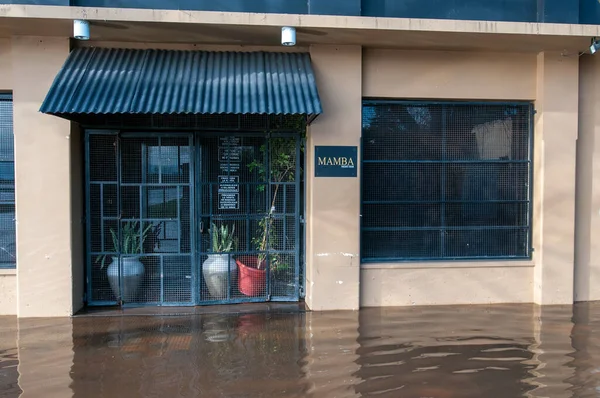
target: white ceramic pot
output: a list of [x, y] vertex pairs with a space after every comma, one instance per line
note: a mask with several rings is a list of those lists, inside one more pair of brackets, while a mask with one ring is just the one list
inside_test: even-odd
[[[203, 277], [207, 287], [213, 299], [226, 299], [229, 286], [236, 286], [238, 268], [235, 261], [232, 256], [225, 254], [211, 254], [204, 262], [202, 266]], [[228, 285], [229, 277], [231, 283]]]
[[[145, 271], [144, 265], [141, 262], [138, 257], [125, 257], [121, 257], [121, 272], [119, 272], [119, 257], [112, 257], [113, 260], [107, 269], [107, 274], [110, 285], [118, 301], [122, 299], [125, 302], [131, 302], [135, 301], [139, 285], [144, 275]], [[123, 294], [121, 297], [120, 287], [123, 286]], [[119, 283], [119, 278], [122, 278], [122, 284]]]

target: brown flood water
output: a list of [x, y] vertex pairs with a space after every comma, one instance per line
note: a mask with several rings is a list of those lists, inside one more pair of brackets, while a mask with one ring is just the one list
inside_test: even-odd
[[71, 319], [17, 319], [13, 317], [0, 317], [0, 397], [80, 398], [123, 397], [413, 397], [417, 398], [600, 397], [600, 303], [543, 308], [526, 305], [426, 307], [365, 309], [358, 312], [212, 314], [177, 316], [78, 317]]

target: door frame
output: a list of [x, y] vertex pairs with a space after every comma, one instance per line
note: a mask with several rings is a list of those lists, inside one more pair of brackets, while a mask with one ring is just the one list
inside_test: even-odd
[[[295, 196], [294, 200], [295, 204], [294, 215], [295, 213], [294, 232], [295, 240], [294, 245], [295, 249], [294, 276], [294, 296], [275, 296], [271, 294], [273, 285], [270, 280], [270, 272], [266, 272], [266, 282], [267, 288], [266, 297], [252, 297], [230, 298], [226, 300], [202, 300], [198, 295], [196, 305], [209, 305], [266, 302], [298, 302], [303, 296], [304, 281], [300, 280], [305, 274], [305, 270], [300, 270], [304, 265], [305, 235], [305, 229], [301, 224], [303, 219], [305, 199], [301, 196], [306, 192], [303, 182], [302, 175], [305, 162], [306, 151], [302, 151], [305, 141], [301, 132], [285, 131], [277, 131], [265, 132], [232, 130], [234, 131], [202, 131], [195, 135], [195, 191], [196, 195], [195, 202], [194, 229], [197, 229], [201, 218], [207, 216], [202, 213], [202, 185], [211, 184], [202, 182], [202, 176], [203, 152], [201, 142], [203, 138], [238, 137], [264, 138], [268, 149], [270, 138], [292, 138], [296, 139], [295, 154], [297, 163], [295, 167], [294, 176]], [[201, 250], [201, 242], [198, 236], [195, 242], [196, 248], [196, 263], [198, 279], [196, 286], [196, 294], [201, 290], [203, 274], [201, 270], [203, 258], [206, 253]], [[267, 185], [267, 195], [271, 198], [271, 188], [274, 183], [270, 181]], [[210, 222], [214, 214], [210, 213]], [[253, 253], [249, 249], [248, 254]], [[266, 201], [268, 206], [270, 201]]]
[[[113, 129], [100, 127], [92, 128], [82, 127], [84, 137], [85, 201], [85, 245], [86, 253], [85, 278], [86, 306], [100, 306], [121, 305], [126, 307], [147, 306], [190, 306], [219, 304], [223, 302], [201, 301], [199, 292], [202, 283], [200, 242], [197, 232], [199, 219], [201, 194], [199, 190], [202, 164], [202, 152], [200, 148], [201, 137], [224, 136], [264, 137], [267, 141], [273, 137], [296, 137], [296, 157], [297, 161], [294, 184], [296, 188], [295, 193], [295, 256], [294, 273], [295, 293], [293, 297], [272, 296], [268, 295], [267, 299], [261, 298], [246, 298], [239, 300], [228, 300], [227, 304], [250, 302], [265, 302], [270, 301], [297, 302], [304, 297], [305, 262], [306, 226], [304, 219], [306, 212], [306, 151], [301, 149], [306, 147], [306, 141], [303, 132], [290, 130], [260, 132], [239, 130], [223, 131], [203, 131], [199, 130], [187, 131], [156, 130], [150, 129], [144, 130]], [[91, 255], [91, 238], [92, 234], [90, 220], [91, 213], [90, 196], [90, 139], [92, 135], [114, 136], [116, 140], [117, 180], [117, 193], [119, 210], [121, 205], [120, 193], [121, 177], [121, 153], [120, 138], [183, 137], [191, 137], [190, 154], [190, 208], [191, 270], [191, 302], [145, 302], [127, 303], [102, 300], [92, 301], [94, 287], [91, 280], [93, 261]], [[270, 190], [272, 183], [267, 184]], [[268, 281], [267, 285], [270, 290], [270, 285]]]

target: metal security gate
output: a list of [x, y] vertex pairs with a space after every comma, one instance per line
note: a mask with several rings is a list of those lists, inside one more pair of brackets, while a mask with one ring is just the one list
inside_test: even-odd
[[223, 134], [210, 137], [203, 137], [199, 139], [200, 171], [198, 177], [199, 241], [199, 253], [201, 258], [202, 280], [199, 299], [202, 303], [260, 301], [289, 301], [299, 299], [300, 239], [301, 145], [300, 136], [280, 134], [260, 135], [243, 134], [235, 135]]
[[193, 189], [193, 135], [168, 134], [148, 136], [107, 134], [103, 133], [88, 133], [86, 140], [87, 166], [87, 224], [88, 262], [87, 285], [88, 303], [95, 305], [132, 303], [185, 305], [194, 303], [193, 284], [195, 276], [193, 241], [193, 232], [191, 224]]
[[86, 135], [87, 271], [87, 300], [89, 305], [138, 304], [159, 305], [189, 305], [265, 301], [298, 301], [301, 291], [301, 232], [303, 140], [299, 134], [285, 133], [196, 133], [182, 134], [168, 133], [152, 134], [88, 131]]

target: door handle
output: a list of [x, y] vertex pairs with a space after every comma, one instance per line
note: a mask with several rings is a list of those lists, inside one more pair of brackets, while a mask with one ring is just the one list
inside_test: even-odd
[[209, 233], [208, 232], [210, 228], [210, 222], [208, 218], [208, 217], [206, 218], [201, 218], [200, 222], [199, 223], [199, 230], [201, 234], [205, 233]]

